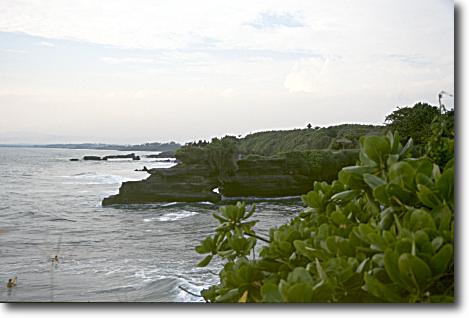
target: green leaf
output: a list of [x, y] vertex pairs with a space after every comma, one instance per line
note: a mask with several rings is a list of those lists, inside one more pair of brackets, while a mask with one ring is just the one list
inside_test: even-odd
[[363, 146], [363, 150], [369, 158], [377, 163], [381, 163], [381, 164], [385, 162], [385, 157], [389, 154], [391, 150], [389, 141], [387, 138], [379, 136], [367, 136], [364, 140]]
[[390, 200], [389, 196], [387, 192], [387, 184], [385, 185], [379, 186], [374, 189], [373, 191], [373, 195], [379, 202], [380, 203], [384, 205], [388, 205], [390, 204]]
[[228, 222], [229, 220], [214, 212], [213, 211], [212, 216], [216, 219], [221, 223]]
[[387, 187], [387, 193], [391, 198], [394, 201], [399, 205], [405, 204], [410, 205], [413, 203], [414, 197], [413, 193], [407, 190], [399, 184], [389, 184]]
[[437, 195], [431, 190], [427, 187], [421, 184], [418, 184], [417, 187], [418, 189], [417, 196], [424, 205], [431, 208], [435, 208], [442, 204], [441, 203], [441, 202]]
[[331, 200], [334, 201], [340, 201], [345, 202], [349, 201], [357, 196], [358, 192], [359, 191], [353, 190], [348, 190], [336, 194], [331, 197]]
[[409, 139], [406, 144], [401, 150], [399, 154], [401, 156], [402, 156], [408, 152], [411, 148], [413, 144], [413, 142], [412, 138], [409, 138]]
[[204, 267], [208, 265], [212, 259], [213, 258], [213, 254], [212, 256], [211, 254], [207, 256], [201, 261], [197, 264], [197, 267]]
[[318, 258], [322, 259], [322, 258], [326, 257], [326, 252], [314, 248], [309, 245], [304, 241], [299, 240], [295, 240], [293, 243], [297, 253], [304, 256], [310, 260], [312, 261]]
[[416, 209], [411, 213], [410, 220], [410, 228], [414, 231], [416, 231], [422, 229], [432, 229], [430, 230], [436, 229], [436, 226], [433, 218], [432, 215], [424, 210], [420, 209]]
[[269, 282], [264, 284], [261, 288], [261, 293], [263, 302], [270, 303], [280, 303], [283, 301], [277, 285], [273, 283]]
[[403, 253], [399, 258], [398, 265], [401, 275], [402, 280], [408, 285], [413, 287], [417, 290], [421, 290], [426, 287], [426, 284], [431, 280], [432, 274], [431, 270], [427, 264], [423, 260], [418, 257], [408, 253]]
[[454, 170], [452, 169], [448, 169], [444, 171], [444, 172], [438, 180], [436, 184], [438, 190], [442, 198], [448, 202], [450, 202], [454, 201]]
[[217, 254], [222, 257], [227, 258], [234, 256], [236, 253], [237, 252], [231, 249], [228, 250], [222, 251], [218, 251]]
[[234, 288], [234, 289], [229, 290], [218, 296], [215, 299], [216, 302], [224, 303], [225, 302], [235, 302], [239, 299], [240, 295], [239, 296], [240, 292], [238, 288]]
[[304, 195], [302, 197], [303, 202], [309, 206], [310, 207], [319, 209], [322, 208], [322, 200], [318, 193], [314, 191], [311, 191]]
[[389, 168], [388, 179], [390, 183], [399, 184], [401, 187], [410, 189], [413, 188], [415, 173], [416, 175], [416, 171], [412, 165], [405, 161], [401, 161], [394, 164]]
[[313, 283], [312, 277], [304, 267], [296, 267], [288, 276], [287, 282], [290, 283], [299, 283], [299, 282], [311, 284]]
[[439, 166], [437, 164], [433, 164], [432, 175], [433, 179], [438, 180], [440, 178], [441, 174]]
[[363, 175], [364, 179], [364, 180], [373, 190], [379, 186], [385, 185], [386, 184], [385, 180], [382, 179], [376, 176], [371, 174], [366, 173]]
[[444, 241], [443, 237], [439, 236], [435, 238], [432, 241], [432, 245], [433, 249], [435, 252], [439, 250], [442, 245], [443, 245]]
[[401, 276], [398, 264], [399, 258], [398, 259], [398, 254], [393, 251], [389, 248], [385, 250], [384, 257], [384, 267], [390, 279], [394, 282], [400, 285], [402, 285]]
[[400, 298], [399, 294], [386, 285], [382, 283], [377, 279], [370, 275], [365, 275], [364, 279], [367, 291], [376, 297], [386, 302], [397, 303], [402, 302], [401, 298]]
[[201, 245], [197, 246], [195, 249], [197, 253], [202, 254], [210, 253], [214, 251], [215, 249], [215, 245], [212, 237], [206, 237], [201, 243]]
[[287, 302], [296, 303], [308, 303], [312, 301], [313, 291], [311, 285], [306, 283], [296, 283], [287, 289], [286, 294], [283, 296], [285, 297]]
[[342, 225], [347, 223], [347, 219], [342, 212], [338, 211], [333, 211], [330, 217], [330, 219], [331, 221], [338, 226]]
[[388, 230], [391, 226], [393, 224], [394, 218], [395, 209], [393, 207], [389, 207], [382, 212], [380, 217], [379, 228], [382, 230]]
[[251, 207], [251, 208], [244, 218], [245, 219], [247, 219], [253, 215], [256, 210], [256, 204], [253, 204]]
[[419, 183], [420, 184], [425, 186], [429, 188], [432, 188], [434, 184], [431, 178], [427, 176], [422, 173], [418, 173], [416, 176], [416, 179], [417, 187]]
[[452, 262], [453, 260], [453, 245], [451, 244], [445, 244], [431, 259], [430, 264], [432, 271], [435, 275], [444, 273]]

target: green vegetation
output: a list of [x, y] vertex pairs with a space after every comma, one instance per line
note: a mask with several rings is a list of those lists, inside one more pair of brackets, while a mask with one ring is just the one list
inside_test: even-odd
[[175, 156], [182, 165], [193, 165], [198, 164], [209, 165], [213, 175], [217, 176], [221, 182], [228, 176], [233, 175], [238, 169], [238, 161], [248, 160], [249, 161], [264, 160], [271, 162], [283, 162], [278, 171], [287, 174], [296, 174], [312, 177], [312, 180], [331, 181], [335, 178], [338, 171], [343, 167], [354, 163], [358, 159], [359, 137], [363, 135], [382, 135], [384, 131], [384, 126], [360, 125], [341, 125], [324, 128], [302, 129], [283, 131], [273, 131], [256, 133], [240, 139], [232, 136], [226, 136], [220, 139], [214, 137], [211, 142], [201, 141], [189, 143], [177, 150]]
[[410, 138], [412, 138], [415, 144], [420, 144], [425, 143], [428, 137], [431, 124], [434, 118], [440, 114], [438, 107], [423, 103], [418, 103], [411, 107], [407, 107], [399, 108], [387, 116], [386, 117], [385, 121], [389, 122], [388, 127], [393, 131], [398, 131], [402, 139], [406, 141]]
[[[256, 221], [249, 218], [254, 215], [255, 207], [246, 210], [245, 204], [222, 207], [219, 214], [212, 214], [221, 225], [196, 248], [196, 252], [208, 255], [197, 265], [206, 267], [215, 256], [226, 261], [219, 274], [221, 283], [203, 291], [202, 296], [209, 302], [386, 302], [400, 303], [431, 302], [454, 302], [454, 127], [446, 114], [432, 121], [432, 135], [427, 140], [426, 153], [418, 158], [411, 158], [412, 138], [402, 147], [398, 132], [384, 136], [368, 136], [360, 138], [360, 149], [358, 165], [343, 168], [332, 183], [314, 182], [314, 190], [301, 197], [308, 207], [288, 223], [271, 229], [267, 238], [254, 231]], [[260, 240], [262, 247], [254, 248]]]
[[211, 143], [200, 141], [197, 143], [190, 143], [177, 150], [175, 154], [176, 159], [186, 165], [195, 164], [208, 164], [214, 173], [222, 177], [236, 170], [236, 157], [238, 153], [236, 142], [236, 138], [228, 136], [221, 139], [215, 138], [212, 139]]
[[[176, 154], [177, 159], [186, 164], [202, 163], [206, 161], [209, 156], [208, 152], [212, 152], [221, 145], [228, 146], [235, 157], [239, 155], [243, 157], [251, 155], [256, 155], [270, 157], [278, 154], [296, 151], [317, 150], [324, 150], [359, 149], [359, 137], [369, 135], [383, 135], [385, 131], [385, 126], [381, 126], [350, 124], [343, 124], [345, 125], [332, 126], [324, 128], [317, 127], [313, 129], [301, 129], [278, 131], [268, 131], [251, 134], [243, 138], [238, 138], [231, 136], [226, 136], [220, 139], [214, 138], [211, 143], [205, 141], [201, 141], [187, 144], [178, 150]], [[211, 148], [213, 143], [219, 144]]]
[[[363, 125], [353, 124], [345, 124], [343, 125], [333, 126], [321, 128], [317, 127], [313, 129], [300, 129], [281, 131], [272, 131], [260, 132], [248, 135], [239, 141], [239, 152], [242, 154], [256, 154], [265, 156], [269, 156], [284, 152], [320, 149], [359, 149], [359, 137], [366, 135], [382, 135], [384, 132], [384, 126]], [[346, 138], [350, 142], [341, 144], [340, 140]]]
[[342, 167], [354, 164], [358, 158], [359, 150], [344, 150], [340, 151], [322, 150], [311, 150], [307, 151], [296, 151], [281, 153], [271, 157], [273, 159], [284, 159], [286, 171], [293, 173], [311, 177], [311, 180], [331, 181], [335, 179], [338, 173]]

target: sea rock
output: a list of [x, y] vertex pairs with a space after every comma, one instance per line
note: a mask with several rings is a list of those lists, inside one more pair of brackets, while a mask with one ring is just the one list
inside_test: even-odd
[[102, 160], [115, 159], [125, 159], [140, 160], [140, 156], [136, 156], [135, 153], [129, 153], [131, 154], [121, 155], [111, 155], [103, 157]]
[[221, 199], [220, 194], [212, 192], [213, 188], [217, 187], [218, 181], [216, 176], [212, 175], [209, 167], [202, 165], [193, 165], [189, 166], [179, 165], [174, 167], [165, 169], [149, 169], [150, 176], [146, 179], [141, 181], [132, 181], [124, 182], [119, 190], [118, 194], [105, 198], [102, 203], [103, 206], [115, 204], [147, 203], [156, 202], [198, 202], [202, 201], [217, 202]]
[[72, 158], [68, 160], [72, 161], [79, 161], [79, 159], [77, 158]]
[[147, 158], [175, 158], [175, 151], [165, 151], [158, 154], [154, 154], [146, 155]]
[[85, 156], [84, 155], [83, 160], [93, 160], [97, 161], [101, 160], [101, 157], [97, 156]]

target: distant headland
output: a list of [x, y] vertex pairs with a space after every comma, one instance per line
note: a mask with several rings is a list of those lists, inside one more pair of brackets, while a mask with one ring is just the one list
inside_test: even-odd
[[168, 151], [175, 151], [183, 145], [175, 142], [162, 143], [156, 142], [151, 143], [147, 143], [131, 145], [110, 144], [96, 143], [77, 143], [43, 144], [0, 144], [0, 147], [18, 147], [41, 148], [54, 148], [77, 149], [109, 150], [130, 151], [159, 151], [163, 152]]

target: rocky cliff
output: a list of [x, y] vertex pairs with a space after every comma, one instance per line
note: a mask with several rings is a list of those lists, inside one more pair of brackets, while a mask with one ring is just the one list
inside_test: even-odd
[[[265, 197], [271, 197], [294, 196], [306, 193], [312, 189], [314, 181], [329, 181], [334, 179], [341, 168], [345, 166], [354, 164], [358, 156], [356, 151], [343, 152], [318, 151], [314, 152], [302, 152], [290, 153], [275, 157], [267, 158], [258, 157], [253, 159], [245, 159], [237, 160], [235, 170], [221, 176], [208, 164], [199, 163], [195, 164], [180, 164], [168, 169], [149, 169], [150, 176], [146, 180], [123, 182], [118, 194], [104, 199], [102, 205], [136, 203], [167, 202], [193, 202], [202, 201], [219, 202], [222, 197], [240, 197], [244, 196]], [[219, 188], [219, 193], [213, 192], [214, 188]]]
[[166, 169], [149, 169], [150, 176], [146, 180], [124, 182], [119, 190], [118, 194], [105, 198], [102, 203], [104, 205], [141, 203], [164, 202], [194, 202], [205, 201], [216, 202], [220, 200], [220, 195], [211, 190], [218, 186], [218, 181], [217, 177], [213, 175], [207, 166], [198, 164], [199, 165], [179, 165]]

